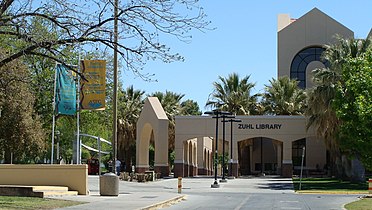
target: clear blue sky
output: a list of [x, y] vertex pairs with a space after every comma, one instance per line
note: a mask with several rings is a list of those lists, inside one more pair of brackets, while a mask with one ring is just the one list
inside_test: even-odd
[[215, 30], [204, 33], [193, 31], [191, 44], [180, 42], [166, 42], [174, 52], [178, 52], [185, 57], [185, 62], [176, 62], [168, 64], [159, 62], [152, 62], [147, 64], [144, 69], [145, 73], [154, 73], [157, 82], [147, 82], [135, 77], [131, 72], [124, 72], [121, 81], [124, 87], [131, 85], [136, 89], [144, 90], [148, 94], [158, 91], [164, 92], [167, 90], [184, 94], [184, 100], [191, 99], [198, 102], [200, 109], [206, 111], [205, 105], [209, 95], [213, 90], [212, 83], [218, 80], [218, 76], [226, 77], [233, 72], [237, 72], [242, 77], [251, 74], [251, 81], [256, 83], [255, 92], [262, 92], [264, 84], [268, 84], [269, 79], [277, 77], [277, 15], [283, 13], [289, 14], [291, 18], [298, 18], [316, 7], [353, 31], [356, 38], [365, 38], [372, 27], [372, 0], [356, 0], [352, 1], [340, 0], [262, 0], [258, 1], [244, 0], [200, 0], [202, 5]]

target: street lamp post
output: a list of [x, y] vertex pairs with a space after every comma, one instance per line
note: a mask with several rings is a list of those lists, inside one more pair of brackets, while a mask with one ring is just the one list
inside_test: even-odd
[[228, 116], [232, 114], [231, 113], [227, 113], [229, 114], [223, 114], [221, 115], [222, 119], [223, 127], [223, 149], [222, 154], [223, 152], [222, 157], [222, 180], [221, 178], [220, 182], [227, 182], [227, 180], [225, 178], [225, 167], [226, 169], [225, 162], [225, 122], [227, 122], [226, 118], [234, 118], [234, 116]]
[[230, 144], [230, 159], [229, 176], [232, 177], [233, 177], [232, 169], [233, 157], [233, 122], [243, 122], [239, 119], [228, 119], [230, 120], [226, 120], [226, 122], [230, 122], [230, 137], [231, 135]]
[[219, 188], [219, 185], [217, 179], [217, 170], [218, 152], [218, 122], [220, 115], [226, 114], [225, 115], [231, 114], [229, 112], [223, 111], [216, 109], [212, 111], [208, 111], [203, 114], [214, 115], [213, 118], [216, 118], [216, 129], [215, 146], [215, 151], [214, 168], [214, 182], [211, 186], [211, 188]]

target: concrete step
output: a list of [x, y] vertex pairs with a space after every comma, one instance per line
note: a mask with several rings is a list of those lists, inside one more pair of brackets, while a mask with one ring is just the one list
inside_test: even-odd
[[68, 187], [60, 186], [32, 186], [33, 191], [68, 191]]
[[42, 198], [46, 197], [65, 196], [69, 196], [76, 195], [79, 193], [76, 191], [70, 191], [69, 192], [68, 187], [60, 186], [33, 186], [13, 185], [0, 185], [0, 195], [3, 196], [15, 196], [34, 197], [38, 197]]
[[69, 196], [77, 196], [78, 194], [78, 192], [76, 191], [67, 191], [63, 192], [53, 191], [43, 191], [43, 197], [54, 197]]

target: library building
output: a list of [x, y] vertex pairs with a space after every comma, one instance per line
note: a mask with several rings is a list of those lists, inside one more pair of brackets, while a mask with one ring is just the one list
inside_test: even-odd
[[[215, 117], [204, 116], [175, 116], [175, 156], [173, 172], [175, 177], [185, 177], [214, 174], [215, 142], [220, 157], [224, 151], [229, 176], [240, 176], [262, 174], [274, 174], [289, 177], [298, 173], [302, 163], [307, 172], [325, 172], [327, 168], [329, 157], [323, 140], [317, 137], [314, 129], [306, 128], [307, 118], [303, 116], [235, 116], [242, 121], [238, 122], [227, 121], [223, 123], [220, 117], [217, 125]], [[321, 59], [321, 55], [324, 50], [324, 45], [335, 43], [335, 34], [345, 38], [353, 38], [355, 33], [346, 27], [318, 9], [315, 8], [296, 20], [287, 14], [278, 14], [277, 42], [277, 77], [288, 76], [299, 81], [299, 86], [304, 89], [312, 86], [311, 71], [317, 68], [325, 67], [329, 65]], [[167, 145], [167, 131], [163, 132], [162, 129], [168, 129], [168, 123], [167, 118], [158, 100], [150, 97], [146, 101], [143, 112], [137, 124], [137, 147], [136, 170], [140, 172], [148, 169], [148, 143], [150, 138], [155, 141], [155, 171], [167, 176], [169, 172], [167, 148], [160, 145]], [[217, 169], [217, 173], [221, 174], [221, 165]], [[216, 141], [216, 126], [218, 131], [218, 136]]]

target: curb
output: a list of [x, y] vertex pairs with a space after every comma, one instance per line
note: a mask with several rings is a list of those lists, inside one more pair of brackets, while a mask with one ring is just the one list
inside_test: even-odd
[[159, 209], [166, 205], [170, 205], [181, 201], [182, 199], [183, 201], [186, 197], [186, 195], [180, 195], [182, 196], [178, 196], [174, 198], [164, 201], [154, 204], [141, 208], [139, 209], [142, 210], [152, 210]]
[[331, 195], [335, 194], [335, 195], [339, 194], [337, 195], [365, 195], [369, 193], [363, 192], [354, 192], [338, 191], [328, 191], [330, 192], [322, 191], [295, 191], [295, 193], [300, 194], [317, 194], [321, 195], [322, 194]]

